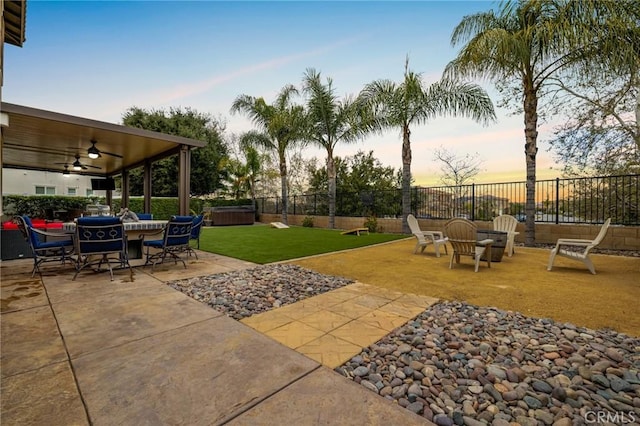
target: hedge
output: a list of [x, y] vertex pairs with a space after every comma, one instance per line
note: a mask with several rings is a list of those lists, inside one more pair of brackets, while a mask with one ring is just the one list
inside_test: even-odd
[[[52, 196], [40, 195], [34, 196], [12, 195], [3, 195], [3, 208], [6, 215], [27, 215], [33, 217], [46, 217], [45, 209], [62, 210], [79, 209], [84, 210], [88, 204], [105, 203], [105, 197]], [[151, 197], [151, 212], [156, 220], [166, 220], [178, 213], [178, 198], [170, 198]], [[253, 202], [249, 199], [233, 200], [225, 200], [219, 199], [207, 200], [192, 198], [190, 202], [190, 213], [194, 215], [202, 213], [205, 207], [249, 205]], [[135, 212], [143, 212], [144, 197], [129, 197], [129, 209]], [[114, 212], [118, 212], [121, 207], [121, 199], [112, 199], [112, 207]]]

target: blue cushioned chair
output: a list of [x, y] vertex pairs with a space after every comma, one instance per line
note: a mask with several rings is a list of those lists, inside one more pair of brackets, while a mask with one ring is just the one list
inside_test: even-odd
[[[199, 249], [200, 238], [201, 228], [202, 230], [204, 215], [198, 215], [193, 220], [191, 233], [190, 240], [196, 241], [196, 248]], [[189, 256], [193, 253], [197, 260], [198, 259], [196, 251], [189, 245], [188, 252]]]
[[115, 264], [119, 266], [128, 266], [131, 279], [133, 279], [133, 272], [128, 259], [126, 234], [120, 218], [116, 217], [83, 217], [77, 219], [76, 230], [76, 247], [78, 258], [76, 272], [73, 278], [75, 280], [79, 272], [87, 266], [96, 265], [98, 270], [104, 263], [108, 266], [111, 278], [113, 281], [113, 270], [111, 265]]
[[153, 214], [149, 213], [136, 213], [137, 216], [139, 220], [153, 220]]
[[[163, 231], [163, 238], [159, 239], [146, 241], [143, 238], [143, 246], [146, 247], [146, 257], [145, 266], [151, 263], [153, 268], [157, 263], [163, 263], [166, 257], [169, 256], [173, 258], [176, 264], [179, 259], [182, 262], [185, 268], [187, 267], [185, 262], [179, 255], [182, 253], [188, 253], [190, 247], [189, 242], [194, 218], [191, 216], [172, 216]], [[156, 252], [152, 254], [150, 249], [156, 249]], [[158, 233], [146, 235], [144, 237], [155, 235]]]
[[[35, 276], [36, 271], [41, 275], [40, 265], [45, 262], [59, 261], [63, 264], [68, 260], [73, 260], [69, 257], [73, 253], [74, 247], [73, 239], [66, 239], [60, 240], [61, 237], [65, 237], [65, 234], [57, 233], [47, 232], [34, 228], [32, 223], [29, 217], [25, 215], [16, 217], [17, 224], [23, 235], [28, 242], [32, 251], [34, 260], [34, 266], [31, 277]], [[46, 237], [54, 237], [58, 240], [52, 241], [46, 241]]]

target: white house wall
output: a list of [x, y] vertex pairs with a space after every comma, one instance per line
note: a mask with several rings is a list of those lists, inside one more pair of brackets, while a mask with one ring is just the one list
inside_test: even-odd
[[37, 171], [16, 169], [3, 168], [2, 173], [2, 195], [36, 195], [36, 186], [55, 187], [55, 195], [69, 195], [69, 188], [75, 188], [75, 196], [81, 196], [93, 195], [100, 196], [105, 196], [105, 191], [91, 191], [91, 177], [74, 174], [66, 176], [58, 172]]

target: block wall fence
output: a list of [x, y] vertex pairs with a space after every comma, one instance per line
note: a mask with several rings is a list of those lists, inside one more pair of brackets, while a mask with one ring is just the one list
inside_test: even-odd
[[[576, 224], [558, 224], [536, 223], [536, 243], [555, 244], [558, 238], [567, 238], [594, 239], [602, 225]], [[611, 225], [599, 248], [619, 250], [640, 250], [640, 227], [634, 226]], [[401, 219], [391, 218], [377, 218], [379, 232], [396, 233], [402, 233]], [[350, 229], [364, 226], [365, 217], [335, 217], [336, 229]], [[417, 219], [422, 230], [442, 230], [446, 220]], [[267, 223], [281, 221], [281, 214], [260, 214], [260, 222]], [[328, 228], [328, 216], [313, 216], [314, 222], [314, 227]], [[288, 224], [301, 226], [306, 215], [296, 215], [288, 214]], [[516, 230], [521, 233], [516, 237], [516, 242], [524, 243], [524, 223], [519, 223]], [[492, 222], [482, 221], [475, 221], [479, 229], [492, 229]]]

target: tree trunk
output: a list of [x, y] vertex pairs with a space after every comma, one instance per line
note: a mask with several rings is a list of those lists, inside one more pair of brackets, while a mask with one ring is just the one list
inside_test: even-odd
[[537, 111], [537, 106], [538, 100], [532, 82], [526, 82], [524, 94], [524, 108], [525, 142], [526, 174], [526, 196], [525, 211], [526, 215], [525, 232], [525, 246], [532, 246], [535, 242], [535, 224], [536, 202], [535, 196], [536, 172], [537, 138], [537, 122], [538, 118]]
[[403, 128], [402, 164], [403, 162], [402, 171], [402, 232], [409, 235], [410, 231], [407, 220], [408, 215], [411, 213], [411, 163], [412, 159], [410, 143], [410, 131], [408, 126], [406, 123]]
[[287, 177], [287, 173], [286, 158], [282, 152], [279, 159], [280, 165], [281, 188], [282, 202], [282, 221], [284, 224], [288, 224], [288, 219], [287, 215], [288, 207], [288, 198]]
[[336, 174], [335, 163], [332, 154], [329, 150], [327, 160], [328, 189], [329, 213], [329, 229], [334, 229], [335, 227], [336, 194]]
[[[640, 93], [638, 93], [636, 97], [635, 119], [636, 123], [634, 135], [634, 139], [636, 146], [637, 152], [640, 152]], [[636, 73], [637, 78], [636, 81], [640, 80], [640, 76]]]
[[252, 201], [252, 205], [254, 212], [254, 218], [257, 218], [257, 207], [256, 203], [255, 186], [256, 183], [254, 178], [252, 176], [250, 183], [251, 187], [250, 188], [250, 193]]

